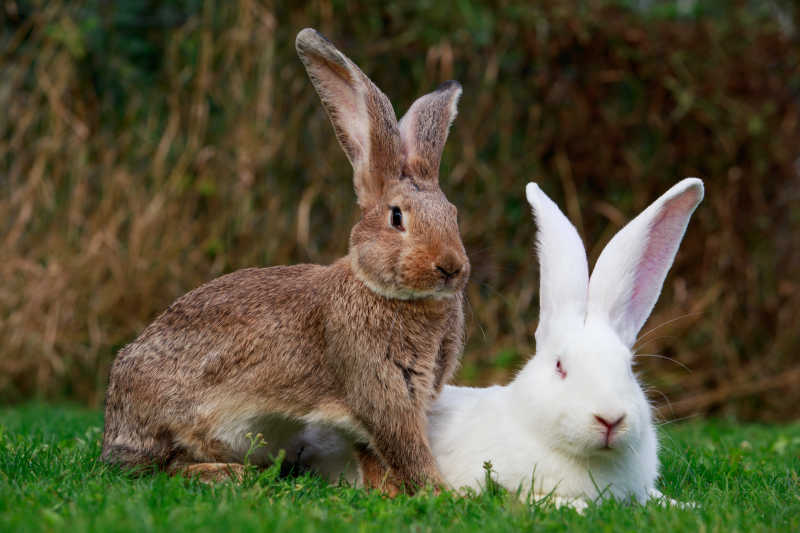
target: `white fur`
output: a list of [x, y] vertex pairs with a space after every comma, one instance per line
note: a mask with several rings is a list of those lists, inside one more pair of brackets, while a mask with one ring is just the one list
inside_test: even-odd
[[537, 245], [540, 267], [540, 318], [536, 333], [536, 341], [538, 349], [552, 341], [556, 341], [568, 332], [578, 327], [583, 323], [586, 312], [589, 278], [588, 265], [583, 244], [575, 228], [552, 201], [541, 190], [535, 183], [529, 183], [526, 187], [526, 197], [533, 210], [538, 228], [537, 237]]
[[[556, 353], [538, 352], [509, 386], [478, 389], [446, 387], [429, 415], [429, 434], [434, 454], [446, 480], [453, 487], [465, 486], [481, 489], [485, 480], [484, 461], [491, 461], [494, 480], [511, 491], [522, 487], [522, 494], [533, 493], [536, 498], [550, 493], [567, 500], [595, 499], [602, 494], [645, 501], [658, 473], [657, 443], [649, 406], [643, 392], [630, 372], [625, 349], [613, 345], [614, 335], [607, 330], [584, 330], [570, 342], [564, 344], [561, 358], [568, 375], [563, 381], [555, 371]], [[593, 419], [596, 413], [615, 419], [624, 412], [626, 418], [610, 449], [604, 451], [604, 429]]]
[[[589, 500], [611, 496], [643, 502], [651, 498], [674, 503], [654, 489], [658, 473], [658, 445], [650, 406], [633, 372], [631, 348], [637, 333], [652, 309], [694, 209], [703, 197], [703, 182], [691, 177], [678, 183], [617, 234], [603, 252], [589, 280], [585, 251], [576, 230], [551, 200], [532, 182], [525, 189], [539, 228], [537, 237], [541, 274], [541, 313], [536, 335], [538, 351], [509, 385], [478, 388], [446, 386], [429, 412], [429, 440], [443, 477], [452, 488], [483, 488], [486, 478], [485, 462], [491, 462], [491, 477], [505, 488], [540, 497], [551, 494], [557, 504], [567, 503], [581, 510]], [[303, 441], [314, 460], [307, 464], [321, 472], [352, 472], [353, 462], [342, 462], [342, 450], [327, 455], [315, 447], [331, 440], [307, 429]], [[606, 442], [606, 428], [594, 416], [613, 421], [625, 416]], [[555, 367], [559, 359], [567, 377], [561, 378]]]
[[596, 263], [589, 288], [589, 320], [611, 323], [624, 342], [630, 346], [634, 343], [637, 334], [649, 315], [661, 291], [664, 279], [674, 259], [692, 213], [703, 197], [704, 191], [702, 181], [696, 178], [687, 178], [676, 184], [615, 235], [602, 252]]

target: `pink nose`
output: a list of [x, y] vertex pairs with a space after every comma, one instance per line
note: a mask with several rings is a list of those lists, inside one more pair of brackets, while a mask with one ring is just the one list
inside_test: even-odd
[[603, 417], [598, 415], [594, 415], [595, 420], [596, 420], [602, 425], [606, 428], [605, 443], [606, 447], [609, 447], [611, 436], [615, 428], [619, 426], [625, 417], [624, 413], [618, 418], [614, 421], [610, 421]]

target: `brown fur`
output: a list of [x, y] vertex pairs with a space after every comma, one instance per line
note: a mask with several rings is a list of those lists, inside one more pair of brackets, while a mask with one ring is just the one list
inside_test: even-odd
[[241, 481], [244, 477], [245, 469], [244, 465], [237, 463], [194, 463], [196, 464], [172, 466], [170, 470], [189, 478], [195, 478], [206, 483], [213, 483], [232, 479], [236, 481]]
[[391, 475], [392, 473], [379, 458], [365, 445], [355, 447], [355, 452], [361, 468], [361, 477], [364, 487], [381, 491], [393, 498], [402, 492], [402, 485]]
[[[291, 447], [292, 434], [307, 421], [323, 421], [346, 430], [367, 452], [360, 454], [363, 471], [377, 474], [384, 464], [391, 468], [392, 482], [375, 484], [390, 492], [400, 485], [411, 490], [423, 484], [441, 482], [426, 437], [426, 408], [453, 374], [463, 346], [464, 324], [461, 293], [469, 275], [469, 265], [458, 231], [456, 211], [440, 191], [434, 174], [461, 89], [455, 82], [416, 101], [399, 127], [387, 98], [349, 60], [312, 29], [298, 34], [297, 47], [354, 170], [354, 180], [363, 218], [352, 229], [349, 254], [330, 266], [302, 265], [244, 269], [214, 280], [180, 297], [133, 342], [120, 351], [112, 367], [106, 401], [103, 460], [127, 466], [156, 465], [167, 470], [212, 479], [231, 472], [237, 475], [248, 451], [248, 433], [270, 428], [264, 435], [271, 452]], [[403, 210], [403, 230], [391, 226], [392, 205]], [[269, 454], [256, 450], [250, 460], [266, 464]], [[280, 430], [273, 420], [283, 420]]]

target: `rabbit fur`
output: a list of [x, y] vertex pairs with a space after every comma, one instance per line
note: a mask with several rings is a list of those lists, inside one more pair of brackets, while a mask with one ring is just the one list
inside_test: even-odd
[[[154, 465], [167, 471], [214, 479], [239, 473], [246, 454], [255, 464], [267, 464], [278, 449], [294, 449], [299, 430], [311, 423], [337, 428], [358, 451], [364, 473], [389, 467], [396, 481], [389, 491], [443, 482], [428, 444], [426, 409], [456, 368], [464, 341], [463, 293], [470, 267], [459, 233], [456, 209], [445, 197], [438, 185], [439, 162], [462, 88], [453, 80], [415, 101], [399, 123], [387, 97], [335, 46], [313, 29], [303, 29], [296, 38], [296, 48], [351, 165], [361, 218], [351, 231], [348, 255], [327, 266], [305, 264], [240, 270], [204, 284], [178, 299], [117, 355], [112, 367], [106, 399], [102, 460], [127, 467]], [[248, 434], [262, 433], [267, 446], [253, 450]]]
[[[633, 345], [639, 331], [652, 310], [692, 214], [704, 195], [703, 181], [691, 177], [680, 181], [616, 234], [601, 253], [590, 279], [584, 246], [574, 226], [536, 184], [528, 183], [526, 193], [538, 226], [537, 246], [540, 266], [540, 316], [536, 334], [536, 353], [509, 385], [480, 388], [446, 386], [429, 411], [428, 433], [433, 452], [447, 485], [453, 488], [469, 487], [480, 490], [486, 481], [485, 461], [491, 464], [491, 477], [504, 488], [537, 498], [552, 494], [557, 504], [567, 503], [581, 510], [588, 501], [609, 496], [643, 502], [652, 497], [675, 503], [654, 489], [659, 470], [657, 438], [651, 407], [633, 371]], [[359, 479], [359, 474], [343, 453], [345, 444], [333, 431], [321, 435], [313, 427], [300, 437], [306, 467], [323, 472], [329, 478]]]

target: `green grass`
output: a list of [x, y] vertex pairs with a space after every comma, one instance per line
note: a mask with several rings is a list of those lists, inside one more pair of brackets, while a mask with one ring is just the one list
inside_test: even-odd
[[696, 509], [661, 508], [655, 505], [628, 506], [614, 500], [590, 506], [584, 515], [546, 505], [526, 505], [502, 490], [464, 498], [449, 493], [392, 499], [350, 488], [328, 486], [312, 476], [291, 480], [278, 480], [274, 471], [261, 472], [239, 485], [228, 483], [212, 486], [163, 475], [132, 478], [98, 463], [102, 423], [100, 413], [73, 408], [35, 405], [0, 409], [0, 531], [199, 531], [297, 530], [302, 531], [388, 531], [407, 528], [416, 531], [487, 531], [556, 530], [583, 531], [752, 531], [767, 530], [800, 531], [800, 424], [785, 426], [744, 425], [718, 421], [677, 424], [662, 428], [663, 492], [679, 500], [697, 502]]

